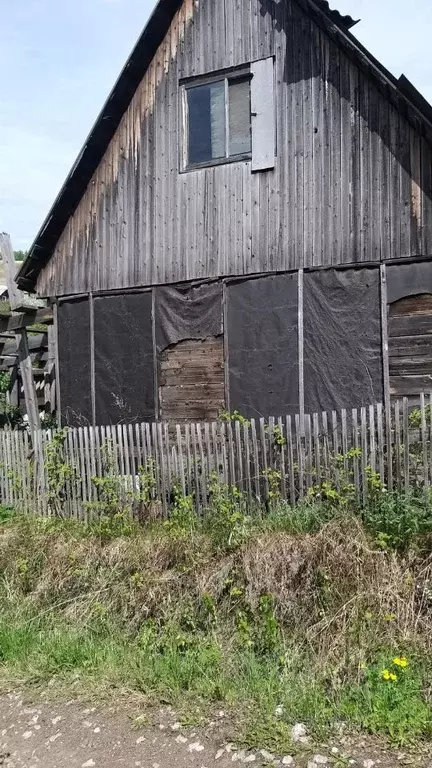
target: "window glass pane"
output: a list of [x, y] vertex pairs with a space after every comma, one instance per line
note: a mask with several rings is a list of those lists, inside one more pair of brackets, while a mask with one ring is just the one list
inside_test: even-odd
[[225, 156], [225, 80], [187, 89], [188, 115], [188, 160], [190, 164], [207, 162]]
[[247, 153], [251, 151], [250, 105], [250, 79], [243, 80], [234, 80], [229, 83], [229, 156], [234, 155]]

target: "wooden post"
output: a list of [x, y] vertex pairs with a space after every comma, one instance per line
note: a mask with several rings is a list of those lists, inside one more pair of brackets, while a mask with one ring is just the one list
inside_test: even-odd
[[298, 353], [299, 375], [299, 406], [300, 428], [300, 437], [304, 437], [305, 433], [305, 414], [304, 391], [304, 337], [303, 314], [303, 269], [299, 269], [298, 274]]
[[382, 344], [383, 372], [384, 398], [386, 433], [387, 455], [387, 481], [389, 490], [393, 490], [393, 471], [392, 440], [391, 409], [389, 371], [388, 346], [388, 329], [387, 306], [387, 292], [386, 269], [385, 265], [380, 265], [381, 302], [381, 322]]
[[27, 331], [24, 329], [16, 333], [18, 356], [24, 392], [26, 408], [30, 430], [32, 434], [40, 428], [40, 422], [36, 391], [34, 379], [31, 359], [28, 346]]
[[[17, 346], [18, 358], [23, 386], [29, 426], [32, 435], [33, 433], [40, 428], [40, 421], [35, 384], [33, 374], [32, 363], [29, 351], [27, 333], [26, 328], [24, 327], [15, 332]], [[7, 284], [11, 310], [16, 310], [29, 308], [25, 294], [19, 290], [15, 282], [15, 263], [10, 236], [5, 233], [0, 233], [0, 249], [1, 255], [6, 266], [7, 276]], [[34, 309], [34, 305], [30, 308]]]
[[16, 267], [10, 236], [5, 233], [0, 233], [0, 254], [4, 263], [6, 268], [6, 280], [8, 291], [10, 306], [11, 310], [16, 311], [26, 308], [25, 295], [22, 291], [20, 291], [15, 281]]

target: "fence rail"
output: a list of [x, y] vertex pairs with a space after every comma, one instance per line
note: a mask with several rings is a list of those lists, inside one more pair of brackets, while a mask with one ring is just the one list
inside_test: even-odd
[[381, 481], [389, 489], [427, 488], [432, 482], [432, 393], [419, 395], [420, 407], [413, 410], [406, 399], [395, 401], [387, 413], [380, 403], [363, 408], [306, 415], [303, 423], [298, 416], [176, 425], [158, 422], [35, 432], [31, 437], [27, 432], [6, 430], [0, 431], [0, 485], [1, 501], [24, 511], [35, 511], [43, 515], [60, 514], [85, 520], [101, 511], [101, 501], [120, 490], [137, 514], [145, 507], [167, 515], [175, 488], [194, 497], [198, 512], [205, 508], [209, 495], [209, 485], [216, 476], [224, 485], [237, 487], [251, 503], [268, 501], [279, 497], [294, 505], [312, 493], [316, 495], [349, 485], [359, 501], [366, 502], [372, 481]]

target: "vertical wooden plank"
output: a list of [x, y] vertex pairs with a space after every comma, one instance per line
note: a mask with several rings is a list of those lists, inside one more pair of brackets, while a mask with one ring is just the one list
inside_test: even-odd
[[185, 437], [186, 457], [187, 479], [187, 495], [193, 495], [194, 490], [193, 483], [193, 474], [191, 453], [190, 424], [185, 424]]
[[33, 373], [32, 363], [28, 345], [27, 331], [25, 328], [15, 334], [22, 382], [28, 419], [29, 427], [32, 433], [41, 429], [36, 390]]
[[195, 499], [196, 507], [199, 514], [202, 506], [201, 502], [200, 481], [200, 465], [198, 452], [197, 447], [196, 428], [196, 424], [190, 424], [190, 431], [192, 447], [193, 463], [193, 469], [195, 488]]
[[298, 274], [298, 351], [299, 373], [299, 424], [297, 430], [298, 433], [300, 429], [300, 437], [304, 437], [304, 418], [305, 414], [304, 395], [304, 332], [303, 315], [304, 309], [303, 286], [303, 278], [304, 276], [303, 269], [299, 269]]
[[322, 422], [322, 440], [323, 450], [322, 450], [324, 470], [324, 478], [327, 482], [329, 479], [330, 450], [329, 441], [328, 416], [327, 411], [323, 411], [321, 416]]
[[395, 460], [396, 482], [396, 487], [398, 491], [402, 490], [401, 456], [401, 436], [400, 413], [400, 403], [399, 399], [394, 402], [394, 446]]
[[339, 432], [337, 415], [337, 411], [332, 411], [332, 435], [333, 465], [334, 479], [336, 487], [339, 492], [340, 489], [340, 483], [339, 460]]
[[227, 317], [228, 311], [228, 291], [225, 279], [222, 283], [222, 296], [223, 328], [223, 341], [224, 363], [224, 381], [225, 403], [226, 410], [230, 413], [230, 398], [229, 375], [229, 350], [228, 327]]
[[420, 427], [421, 431], [422, 454], [423, 460], [423, 484], [426, 489], [429, 485], [428, 460], [427, 442], [426, 423], [425, 398], [425, 394], [421, 392], [420, 397], [421, 423]]
[[196, 426], [196, 430], [198, 443], [200, 466], [201, 496], [203, 505], [205, 505], [207, 501], [208, 475], [206, 456], [205, 457], [204, 448], [202, 434], [201, 424], [197, 422]]
[[204, 429], [205, 448], [206, 452], [207, 459], [208, 475], [208, 481], [209, 483], [212, 474], [216, 467], [216, 462], [211, 445], [210, 432], [210, 426], [209, 422], [205, 422]]
[[164, 515], [167, 516], [168, 509], [167, 498], [167, 482], [166, 461], [168, 457], [165, 454], [163, 442], [162, 422], [158, 421], [155, 426], [156, 427], [155, 431], [156, 441], [155, 445], [156, 449], [157, 463], [159, 465], [160, 483], [162, 503]]
[[234, 425], [235, 429], [235, 436], [236, 454], [238, 475], [237, 482], [238, 487], [243, 491], [244, 489], [244, 480], [243, 467], [244, 453], [242, 447], [240, 432], [240, 424], [237, 419]]
[[403, 399], [403, 430], [404, 452], [404, 487], [406, 492], [408, 492], [410, 484], [410, 467], [409, 444], [409, 425], [408, 404], [408, 400], [405, 396]]
[[269, 486], [267, 473], [268, 471], [267, 443], [266, 436], [266, 428], [265, 421], [262, 416], [259, 421], [260, 428], [259, 430], [261, 447], [262, 465], [261, 469], [264, 482], [264, 497], [267, 502], [269, 498]]
[[186, 494], [186, 488], [184, 466], [184, 462], [183, 443], [182, 439], [181, 428], [178, 423], [176, 426], [176, 431], [177, 447], [179, 463], [179, 478], [181, 486], [183, 496], [187, 495]]
[[259, 456], [256, 423], [255, 419], [251, 419], [251, 432], [252, 440], [254, 472], [254, 477], [253, 477], [255, 488], [256, 497], [259, 502], [261, 501], [261, 482], [260, 471]]
[[96, 426], [96, 402], [95, 379], [95, 352], [94, 329], [94, 306], [93, 293], [89, 292], [89, 314], [90, 336], [90, 364], [91, 396], [92, 424]]
[[391, 425], [391, 410], [390, 389], [389, 370], [388, 347], [388, 325], [387, 292], [386, 267], [383, 263], [380, 267], [381, 301], [381, 322], [382, 344], [383, 369], [384, 404], [385, 414], [386, 436], [387, 470], [387, 484], [390, 491], [393, 487], [392, 446]]
[[305, 470], [306, 486], [309, 490], [314, 484], [313, 479], [313, 454], [312, 431], [312, 423], [310, 414], [305, 414], [304, 419], [305, 440], [306, 452]]
[[299, 499], [303, 501], [304, 495], [304, 480], [305, 462], [304, 439], [304, 424], [302, 431], [300, 414], [295, 414], [295, 421], [296, 441], [298, 465], [299, 489]]
[[322, 480], [321, 471], [321, 453], [319, 437], [319, 430], [318, 413], [314, 413], [312, 417], [313, 431], [314, 455], [315, 485], [321, 485]]
[[429, 462], [431, 478], [431, 485], [432, 483], [432, 391], [430, 391], [428, 398], [428, 426], [429, 448]]
[[283, 499], [286, 500], [287, 496], [286, 471], [286, 431], [284, 428], [282, 417], [278, 417], [277, 423], [278, 431], [281, 443], [279, 446], [280, 460], [281, 486], [281, 494]]
[[153, 421], [151, 425], [147, 425], [149, 428], [148, 436], [150, 448], [150, 455], [152, 456], [154, 463], [157, 497], [164, 503], [162, 491], [161, 472], [159, 457], [157, 426]]
[[368, 437], [367, 417], [366, 408], [362, 407], [360, 411], [361, 448], [361, 474], [362, 498], [363, 504], [367, 504], [368, 494], [368, 483], [367, 468], [369, 465], [368, 444], [367, 435]]
[[80, 426], [77, 430], [78, 436], [79, 457], [80, 463], [81, 489], [81, 496], [78, 500], [79, 514], [81, 518], [86, 522], [88, 521], [88, 510], [86, 503], [88, 500], [88, 478], [87, 465], [85, 453], [84, 436], [84, 428]]
[[347, 427], [347, 414], [346, 409], [341, 409], [341, 440], [343, 460], [343, 464], [345, 476], [347, 476], [348, 470], [348, 460], [347, 456], [348, 450]]
[[[355, 407], [352, 411], [352, 444], [355, 451], [359, 450], [358, 420], [358, 413]], [[359, 463], [359, 459], [358, 455], [354, 455], [353, 460], [353, 471], [354, 483], [356, 490], [356, 497], [358, 501], [360, 498], [360, 480]]]
[[291, 415], [286, 415], [286, 431], [287, 449], [288, 463], [289, 485], [289, 499], [292, 506], [294, 506], [296, 502], [295, 480], [294, 463], [293, 437], [292, 430], [292, 422]]
[[[385, 471], [384, 448], [384, 435], [383, 412], [383, 407], [381, 403], [378, 403], [376, 407], [377, 413], [377, 439], [378, 461], [378, 469], [380, 476], [381, 482], [385, 484], [386, 478]], [[391, 459], [391, 455], [389, 458]]]
[[168, 425], [165, 421], [162, 428], [163, 430], [164, 444], [166, 453], [167, 467], [167, 475], [166, 479], [167, 485], [167, 498], [168, 504], [171, 496], [172, 484], [172, 473], [177, 479], [178, 475], [177, 467], [173, 467], [173, 474], [171, 470], [170, 457], [172, 453], [170, 443], [170, 435]]
[[211, 435], [212, 449], [214, 454], [215, 466], [215, 471], [218, 478], [220, 479], [222, 470], [222, 462], [220, 450], [220, 441], [219, 424], [216, 422], [212, 422], [211, 427]]
[[248, 421], [243, 421], [243, 446], [244, 454], [245, 478], [245, 484], [247, 497], [250, 504], [252, 503], [252, 493], [251, 470], [251, 454], [250, 450], [251, 448], [249, 438], [249, 425]]
[[376, 450], [375, 427], [375, 406], [370, 404], [369, 409], [369, 435], [370, 457], [369, 461], [372, 472], [376, 472]]
[[229, 471], [229, 484], [235, 487], [236, 483], [236, 471], [234, 451], [234, 447], [232, 427], [232, 422], [228, 421], [226, 426], [227, 430], [228, 442]]
[[221, 422], [220, 426], [221, 440], [221, 452], [222, 460], [223, 476], [224, 484], [227, 485], [229, 484], [229, 474], [227, 452], [227, 441], [226, 426], [225, 422]]

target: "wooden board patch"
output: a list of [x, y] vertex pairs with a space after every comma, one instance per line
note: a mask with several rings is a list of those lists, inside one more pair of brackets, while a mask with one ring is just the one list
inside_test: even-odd
[[189, 340], [170, 346], [161, 353], [159, 369], [159, 395], [161, 415], [162, 420], [177, 423], [189, 421], [215, 421], [225, 406], [223, 336], [199, 340]]
[[390, 392], [393, 397], [411, 397], [416, 396], [423, 391], [428, 391], [432, 389], [432, 295], [427, 294], [405, 297], [389, 306], [389, 356]]

